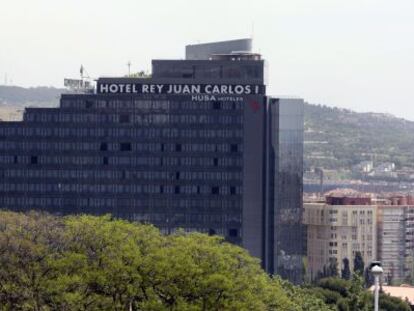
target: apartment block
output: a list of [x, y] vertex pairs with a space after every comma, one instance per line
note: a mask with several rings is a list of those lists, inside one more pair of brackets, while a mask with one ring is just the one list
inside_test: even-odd
[[351, 272], [353, 269], [353, 261], [357, 252], [360, 252], [366, 264], [377, 258], [377, 226], [376, 222], [377, 214], [377, 206], [371, 203], [371, 198], [367, 197], [343, 197], [327, 196], [324, 202], [314, 202], [304, 203], [304, 216], [303, 221], [307, 228], [307, 251], [308, 265], [307, 270], [308, 276], [312, 279], [316, 278], [321, 272], [329, 266], [332, 261], [336, 261], [339, 274], [343, 267], [343, 259], [347, 258], [349, 260]]
[[414, 274], [414, 198], [409, 196], [400, 196], [386, 199], [379, 203], [378, 208], [378, 258], [381, 262], [384, 270], [383, 281], [388, 284], [399, 284], [412, 281]]

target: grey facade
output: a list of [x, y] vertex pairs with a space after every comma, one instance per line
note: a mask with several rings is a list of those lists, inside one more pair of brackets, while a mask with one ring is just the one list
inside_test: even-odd
[[263, 266], [270, 273], [279, 273], [298, 283], [301, 277], [302, 231], [300, 226], [302, 189], [303, 108], [301, 100], [273, 99], [265, 96], [264, 61], [244, 54], [242, 59], [198, 60], [154, 60], [152, 78], [99, 78], [95, 94], [63, 94], [58, 108], [26, 108], [22, 122], [0, 122], [0, 206], [13, 210], [41, 209], [60, 214], [76, 213], [111, 214], [132, 220], [153, 223], [167, 234], [179, 228], [224, 236], [228, 241], [244, 246], [253, 255], [262, 259]]
[[207, 60], [216, 54], [230, 54], [236, 52], [252, 52], [252, 39], [246, 38], [247, 39], [228, 40], [230, 41], [216, 42], [192, 45], [186, 45], [186, 60]]
[[414, 205], [380, 205], [378, 208], [378, 258], [381, 262], [384, 270], [383, 280], [389, 285], [393, 285], [405, 283], [409, 283], [414, 277]]

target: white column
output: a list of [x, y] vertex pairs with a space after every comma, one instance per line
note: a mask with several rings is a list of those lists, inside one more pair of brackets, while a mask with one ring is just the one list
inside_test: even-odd
[[375, 275], [375, 279], [374, 298], [374, 311], [379, 311], [379, 275]]

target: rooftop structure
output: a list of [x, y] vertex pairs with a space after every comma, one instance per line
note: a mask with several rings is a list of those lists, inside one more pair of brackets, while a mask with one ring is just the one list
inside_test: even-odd
[[247, 38], [245, 39], [241, 39], [225, 41], [198, 44], [188, 45], [186, 47], [186, 60], [207, 60], [212, 58], [214, 59], [213, 55], [226, 54], [248, 53], [252, 52], [252, 39]]

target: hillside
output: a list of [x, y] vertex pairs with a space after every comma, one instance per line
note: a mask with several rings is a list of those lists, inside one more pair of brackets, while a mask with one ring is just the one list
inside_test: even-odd
[[330, 169], [347, 168], [363, 160], [372, 160], [376, 162], [390, 161], [395, 162], [397, 167], [414, 167], [414, 122], [395, 117], [389, 114], [373, 113], [359, 113], [349, 110], [316, 105], [305, 104], [305, 166], [319, 166]]
[[15, 86], [10, 86], [0, 85], [0, 121], [17, 121], [22, 119], [22, 108], [30, 106], [49, 107], [58, 106], [60, 94], [66, 89], [62, 89], [50, 87], [42, 87], [26, 88]]
[[[414, 122], [395, 117], [391, 115], [378, 113], [359, 113], [348, 110], [317, 105], [305, 104], [305, 167], [318, 166], [329, 169], [349, 168], [353, 165], [363, 160], [373, 160], [377, 162], [388, 161], [395, 162], [398, 167], [414, 167]], [[24, 88], [12, 86], [0, 86], [0, 118], [4, 120], [10, 119], [13, 114], [10, 109], [20, 109], [25, 106], [54, 106], [58, 104], [58, 98], [64, 90], [50, 87]]]
[[11, 105], [20, 107], [28, 105], [33, 104], [56, 105], [58, 102], [60, 94], [65, 90], [51, 87], [46, 87], [24, 88], [16, 86], [8, 86], [0, 85], [0, 105]]

